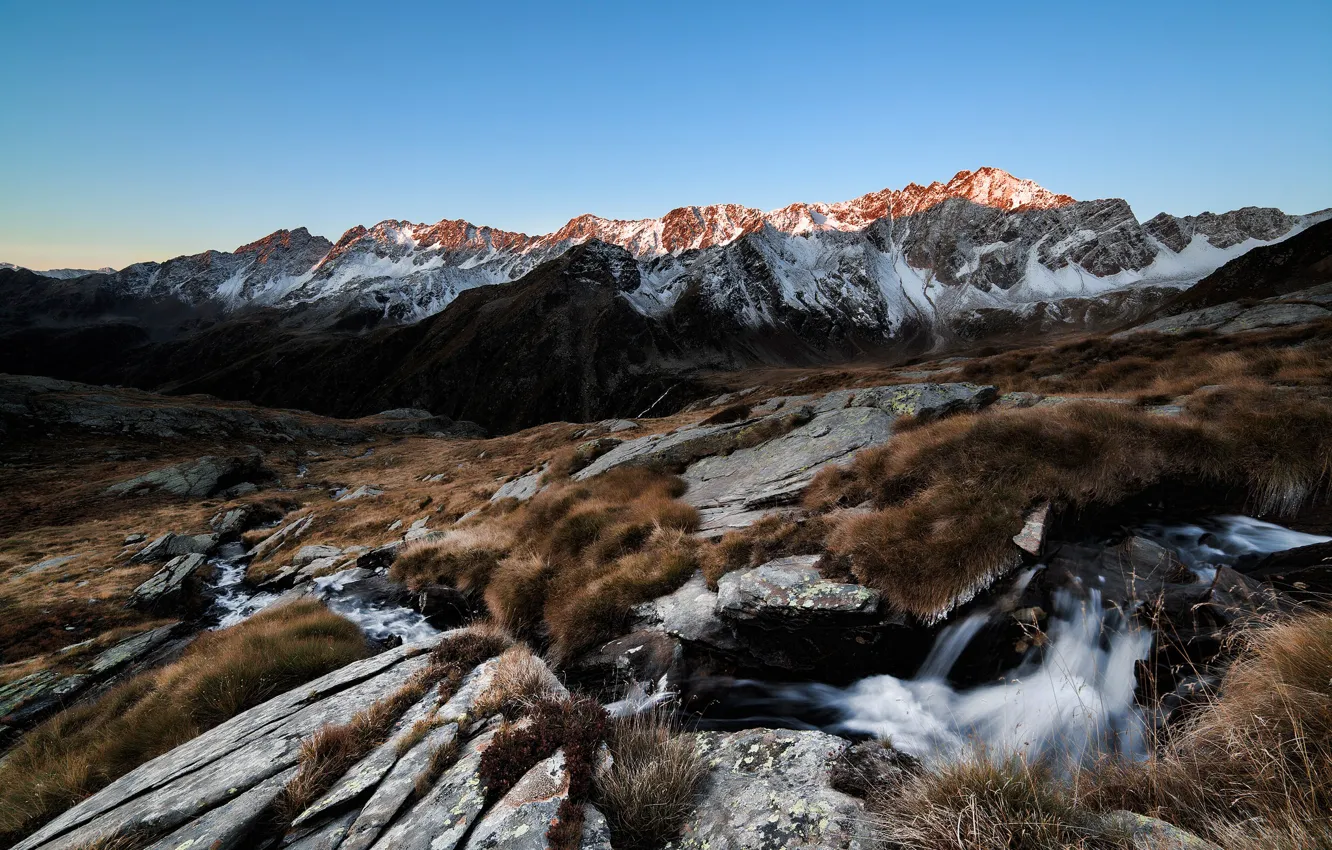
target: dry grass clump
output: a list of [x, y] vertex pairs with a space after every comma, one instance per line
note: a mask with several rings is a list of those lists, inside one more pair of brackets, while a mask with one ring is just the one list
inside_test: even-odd
[[893, 605], [933, 622], [1017, 562], [1011, 537], [1021, 529], [1025, 511], [1046, 500], [1062, 511], [1118, 503], [1164, 481], [1241, 487], [1258, 513], [1293, 510], [1325, 490], [1332, 465], [1332, 404], [1290, 392], [1235, 388], [1204, 397], [1185, 417], [1164, 417], [1123, 405], [1088, 402], [1043, 409], [999, 411], [947, 419], [904, 433], [881, 447], [862, 452], [849, 468], [824, 471], [807, 494], [807, 504], [819, 509], [871, 500], [877, 510], [841, 522], [828, 543], [832, 551], [848, 556], [858, 580], [882, 591]]
[[922, 850], [960, 850], [966, 848], [1002, 848], [1016, 850], [1133, 850], [1132, 837], [1106, 826], [1099, 817], [1083, 807], [1075, 792], [1040, 765], [1029, 765], [1015, 759], [1000, 761], [974, 757], [932, 768], [870, 798], [870, 806], [879, 836], [892, 846]]
[[482, 592], [489, 583], [492, 572], [507, 553], [512, 542], [498, 525], [480, 525], [451, 530], [439, 539], [409, 544], [394, 562], [390, 570], [390, 577], [415, 590], [428, 583], [446, 584], [468, 592]]
[[506, 515], [448, 533], [442, 540], [410, 548], [394, 565], [394, 576], [409, 582], [441, 581], [481, 595], [494, 619], [515, 633], [552, 641], [555, 657], [564, 658], [598, 641], [614, 637], [635, 604], [677, 588], [698, 565], [699, 544], [688, 536], [698, 523], [697, 510], [677, 499], [685, 487], [680, 479], [647, 468], [616, 469], [587, 482], [559, 482]]
[[961, 380], [997, 384], [1005, 391], [1031, 391], [1043, 393], [1134, 393], [1159, 402], [1194, 391], [1202, 386], [1248, 381], [1295, 386], [1332, 386], [1332, 322], [1325, 322], [1264, 332], [1225, 335], [1199, 329], [1171, 336], [1147, 332], [1120, 337], [1094, 336], [1058, 345], [1021, 349], [974, 360], [963, 365], [954, 375]]
[[698, 567], [698, 543], [680, 529], [658, 528], [650, 533], [641, 550], [602, 559], [590, 557], [582, 563], [570, 565], [553, 577], [544, 614], [553, 642], [556, 659], [565, 660], [592, 646], [611, 639], [624, 631], [634, 605], [673, 591], [682, 585]]
[[698, 787], [708, 771], [692, 736], [682, 735], [655, 713], [643, 713], [615, 720], [610, 726], [609, 741], [612, 762], [596, 776], [597, 803], [608, 819], [616, 847], [626, 850], [651, 850], [674, 838], [692, 810]]
[[95, 840], [89, 843], [79, 845], [73, 850], [141, 850], [152, 845], [156, 836], [161, 834], [137, 829], [124, 832], [118, 832]]
[[130, 770], [269, 698], [367, 655], [364, 637], [353, 623], [326, 610], [321, 603], [306, 600], [269, 608], [231, 628], [201, 635], [175, 664], [132, 678], [90, 704], [69, 708], [30, 732], [0, 765], [0, 843], [17, 838]]
[[727, 573], [758, 566], [777, 558], [788, 556], [822, 554], [825, 549], [824, 542], [831, 530], [831, 523], [823, 516], [799, 517], [769, 516], [746, 528], [727, 532], [716, 545], [705, 549], [702, 556], [702, 570], [709, 586], [715, 589], [718, 580]]
[[728, 424], [739, 421], [749, 417], [751, 410], [751, 405], [742, 402], [728, 405], [718, 410], [703, 420], [699, 424], [703, 425]]
[[1193, 714], [1156, 759], [1146, 764], [1107, 764], [1091, 777], [1099, 806], [1125, 808], [1157, 816], [1209, 837], [1231, 850], [1266, 847], [1332, 847], [1332, 615], [1317, 611], [1248, 633], [1248, 647], [1227, 671], [1217, 698]]
[[500, 624], [515, 634], [534, 634], [542, 627], [543, 611], [549, 582], [554, 573], [553, 567], [546, 559], [530, 550], [511, 555], [500, 563], [492, 574], [492, 579], [484, 594], [484, 599], [487, 609]]
[[480, 718], [502, 713], [507, 717], [513, 717], [523, 708], [543, 698], [556, 696], [563, 691], [562, 685], [547, 665], [533, 654], [526, 645], [520, 644], [508, 649], [500, 656], [488, 687], [477, 699], [472, 710]]
[[621, 440], [611, 437], [602, 437], [562, 449], [554, 454], [548, 463], [543, 479], [549, 481], [565, 479], [586, 467], [619, 444]]
[[415, 778], [413, 789], [415, 796], [419, 799], [424, 798], [447, 768], [456, 761], [460, 746], [456, 736], [435, 747], [431, 753], [430, 759], [424, 771]]

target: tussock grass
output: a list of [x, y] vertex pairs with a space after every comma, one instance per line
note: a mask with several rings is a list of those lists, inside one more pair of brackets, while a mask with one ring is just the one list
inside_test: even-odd
[[447, 531], [441, 539], [409, 544], [395, 561], [390, 571], [390, 576], [415, 590], [428, 583], [448, 584], [464, 591], [483, 592], [495, 568], [508, 552], [512, 541], [495, 525], [481, 525]]
[[717, 410], [699, 423], [700, 425], [728, 424], [739, 421], [749, 417], [751, 410], [751, 405], [742, 402], [728, 405]]
[[1218, 697], [1193, 714], [1155, 760], [1144, 764], [1110, 763], [1097, 770], [1090, 782], [1102, 807], [1126, 808], [1162, 818], [1213, 839], [1231, 850], [1266, 847], [1332, 848], [1332, 615], [1317, 611], [1247, 632], [1247, 647], [1226, 673]]
[[515, 716], [523, 708], [543, 698], [556, 696], [563, 691], [562, 686], [548, 666], [533, 654], [526, 645], [520, 644], [508, 649], [500, 656], [490, 683], [486, 690], [478, 696], [472, 712], [480, 718], [502, 713], [507, 717]]
[[997, 411], [951, 418], [908, 431], [883, 446], [860, 453], [850, 468], [825, 470], [806, 493], [807, 506], [824, 509], [871, 500], [877, 510], [841, 522], [828, 541], [833, 552], [848, 556], [857, 579], [882, 591], [892, 604], [929, 622], [938, 619], [1016, 563], [1017, 553], [1010, 538], [1021, 529], [1025, 511], [1047, 500], [1059, 511], [1114, 505], [1162, 482], [1188, 482], [1240, 488], [1258, 513], [1290, 512], [1326, 491], [1332, 460], [1332, 404], [1297, 393], [1257, 388], [1231, 388], [1201, 395], [1189, 404], [1189, 415], [1171, 418], [1123, 405], [1084, 402], [1043, 409]]
[[1120, 337], [1092, 336], [1058, 345], [1024, 348], [969, 361], [953, 374], [957, 379], [999, 385], [1003, 391], [1031, 391], [1043, 393], [1129, 393], [1159, 403], [1209, 385], [1242, 383], [1247, 381], [1294, 386], [1332, 386], [1332, 322], [1324, 322], [1264, 332], [1223, 335], [1200, 329], [1172, 336], [1147, 332]]
[[959, 850], [963, 848], [1007, 848], [1019, 850], [1133, 850], [1131, 837], [1107, 828], [1096, 814], [1083, 807], [1076, 793], [1040, 765], [1029, 765], [1017, 760], [993, 760], [975, 757], [932, 768], [892, 788], [871, 796], [870, 805], [879, 836], [892, 846], [920, 850]]
[[624, 850], [651, 850], [673, 839], [692, 810], [697, 791], [707, 769], [692, 736], [682, 735], [660, 716], [654, 713], [643, 713], [613, 720], [609, 728], [610, 764], [596, 775], [596, 800], [610, 823], [615, 846]]
[[456, 760], [460, 749], [457, 736], [433, 749], [429, 762], [423, 772], [417, 776], [414, 782], [413, 790], [417, 799], [424, 798], [440, 777]]
[[321, 603], [306, 600], [269, 608], [233, 628], [202, 634], [175, 664], [134, 677], [91, 703], [67, 709], [30, 732], [0, 765], [0, 843], [19, 837], [130, 770], [275, 695], [366, 656], [365, 638], [353, 623], [326, 610]]
[[718, 580], [727, 573], [759, 566], [774, 559], [787, 556], [823, 554], [824, 542], [833, 527], [824, 515], [796, 519], [771, 515], [746, 528], [727, 532], [716, 545], [704, 550], [702, 556], [702, 570], [709, 586], [715, 589]]
[[634, 605], [678, 588], [699, 565], [699, 544], [688, 536], [698, 525], [698, 512], [678, 499], [685, 487], [679, 478], [644, 468], [616, 469], [587, 482], [560, 481], [512, 511], [448, 533], [442, 539], [410, 548], [394, 565], [394, 577], [413, 586], [437, 580], [480, 595], [494, 619], [515, 633], [550, 642], [554, 659], [563, 660], [599, 641], [612, 639], [625, 624]]

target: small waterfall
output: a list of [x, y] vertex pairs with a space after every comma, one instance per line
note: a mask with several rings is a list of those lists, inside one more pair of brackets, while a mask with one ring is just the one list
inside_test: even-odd
[[[365, 578], [364, 570], [346, 570], [336, 574], [314, 580], [309, 586], [310, 597], [321, 599], [333, 611], [352, 621], [372, 640], [383, 642], [396, 636], [407, 642], [425, 639], [441, 634], [419, 612], [400, 605], [385, 604], [363, 598], [356, 593], [355, 581]], [[212, 628], [219, 629], [236, 625], [283, 598], [283, 594], [255, 590], [244, 582], [248, 564], [243, 547], [236, 544], [226, 544], [210, 562], [214, 569], [213, 600], [209, 614], [216, 623]]]
[[941, 634], [930, 661], [915, 679], [905, 680], [886, 675], [870, 677], [829, 696], [842, 715], [838, 730], [890, 739], [896, 749], [924, 758], [954, 756], [968, 747], [978, 747], [994, 755], [1046, 756], [1075, 763], [1107, 749], [1132, 755], [1144, 752], [1144, 721], [1134, 702], [1136, 662], [1146, 657], [1151, 644], [1151, 633], [1129, 624], [1116, 609], [1103, 610], [1099, 593], [1094, 590], [1085, 601], [1067, 593], [1058, 593], [1045, 647], [1031, 649], [1026, 660], [1000, 682], [966, 690], [955, 689], [946, 682], [946, 672], [963, 648], [959, 645], [964, 634], [974, 635], [988, 618], [977, 613], [957, 627], [958, 632]]
[[961, 622], [947, 626], [938, 636], [935, 643], [918, 672], [918, 678], [944, 680], [952, 669], [966, 647], [990, 619], [990, 611], [973, 613]]
[[[1078, 764], [1107, 751], [1136, 757], [1147, 753], [1145, 717], [1135, 701], [1137, 663], [1148, 655], [1154, 635], [1115, 607], [1104, 608], [1101, 593], [1094, 589], [1083, 596], [1056, 591], [1043, 645], [1030, 648], [1021, 663], [997, 682], [960, 690], [947, 680], [959, 658], [994, 618], [1008, 616], [993, 608], [974, 612], [942, 630], [914, 679], [875, 675], [843, 688], [817, 682], [772, 684], [755, 681], [734, 682], [729, 695], [701, 723], [720, 729], [775, 725], [885, 738], [897, 749], [925, 759], [950, 758], [972, 747], [1000, 757], [1012, 755]], [[1244, 556], [1262, 555], [1332, 540], [1244, 516], [1226, 515], [1190, 523], [1147, 524], [1135, 532], [1178, 552], [1181, 560], [1204, 580], [1211, 581], [1218, 567], [1237, 565]], [[1017, 575], [1013, 593], [1020, 594], [1039, 567]]]
[[244, 583], [248, 562], [244, 557], [245, 549], [238, 544], [225, 544], [210, 562], [214, 570], [215, 579], [213, 587], [214, 596], [210, 613], [216, 620], [215, 629], [226, 628], [240, 623], [278, 599], [276, 594], [256, 591]]
[[371, 640], [382, 641], [395, 636], [408, 643], [437, 636], [442, 633], [430, 624], [424, 615], [404, 606], [369, 602], [352, 593], [345, 592], [347, 587], [359, 579], [358, 570], [352, 569], [313, 580], [313, 595], [323, 600], [330, 609], [355, 623]]

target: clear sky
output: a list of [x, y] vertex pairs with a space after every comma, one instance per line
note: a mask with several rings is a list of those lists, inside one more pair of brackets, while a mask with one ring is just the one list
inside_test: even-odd
[[1332, 1], [1307, 2], [887, 2], [446, 3], [0, 0], [0, 259], [39, 268], [112, 266], [242, 244], [281, 227], [305, 226], [334, 240], [349, 226], [392, 218], [432, 222], [448, 217], [533, 233], [548, 232], [583, 211], [621, 218], [655, 216], [682, 204], [730, 201], [767, 209], [798, 201], [839, 201], [877, 189], [947, 179], [960, 169], [992, 165], [1079, 198], [1126, 197], [1140, 218], [1266, 204], [1301, 213], [1332, 205]]

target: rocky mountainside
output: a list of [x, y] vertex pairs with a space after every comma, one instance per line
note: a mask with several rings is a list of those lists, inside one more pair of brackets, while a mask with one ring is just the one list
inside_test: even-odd
[[769, 213], [734, 205], [681, 208], [659, 219], [616, 221], [581, 215], [554, 233], [536, 237], [447, 220], [431, 226], [392, 221], [350, 230], [334, 244], [301, 228], [281, 231], [230, 252], [211, 252], [65, 280], [21, 269], [0, 269], [0, 371], [179, 392], [199, 392], [339, 416], [361, 416], [396, 407], [420, 408], [505, 431], [555, 419], [583, 420], [669, 410], [694, 398], [693, 377], [706, 370], [830, 363], [942, 350], [982, 338], [1021, 338], [1051, 330], [1115, 327], [1150, 315], [1180, 290], [1250, 250], [1299, 235], [1329, 214], [1298, 216], [1257, 208], [1182, 218], [1160, 215], [1141, 225], [1123, 200], [1076, 201], [994, 169], [979, 169], [941, 183], [875, 192], [841, 204], [795, 204]]
[[921, 324], [945, 332], [985, 332], [985, 312], [999, 309], [1061, 321], [1081, 321], [1053, 304], [1065, 298], [1097, 298], [1129, 286], [1190, 284], [1251, 247], [1290, 236], [1318, 218], [1255, 208], [1180, 218], [1162, 214], [1141, 225], [1123, 200], [1078, 201], [992, 168], [960, 172], [947, 182], [887, 189], [841, 203], [799, 203], [767, 212], [734, 204], [682, 207], [657, 219], [617, 220], [581, 215], [551, 234], [531, 236], [449, 219], [431, 225], [391, 220], [350, 229], [334, 244], [301, 228], [280, 231], [230, 252], [211, 251], [157, 263], [136, 263], [106, 278], [87, 281], [119, 299], [171, 300], [232, 312], [257, 306], [278, 306], [295, 324], [353, 328], [416, 321], [439, 312], [465, 291], [488, 284], [510, 282], [577, 245], [598, 241], [625, 249], [639, 266], [640, 285], [623, 293], [626, 300], [645, 316], [667, 314], [684, 297], [697, 294], [751, 329], [790, 324], [792, 313], [835, 323], [844, 330], [893, 340]]

